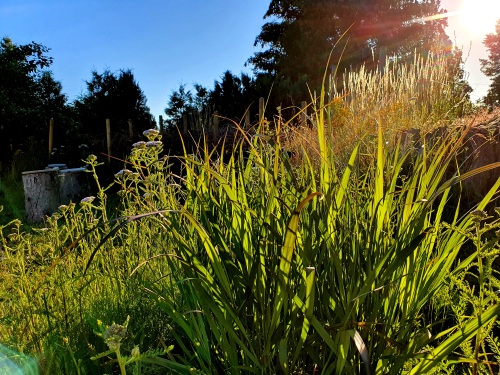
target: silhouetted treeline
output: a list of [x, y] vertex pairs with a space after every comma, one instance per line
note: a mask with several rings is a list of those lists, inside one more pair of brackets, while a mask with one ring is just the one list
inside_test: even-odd
[[[289, 118], [299, 110], [301, 101], [312, 102], [315, 93], [321, 90], [323, 78], [330, 73], [333, 64], [341, 71], [358, 69], [362, 64], [376, 70], [380, 53], [384, 51], [394, 59], [411, 62], [415, 53], [448, 54], [456, 63], [449, 72], [459, 92], [468, 91], [463, 76], [461, 51], [452, 49], [450, 40], [444, 32], [446, 19], [425, 19], [442, 11], [439, 0], [420, 1], [406, 0], [402, 1], [386, 0], [367, 2], [344, 0], [332, 1], [272, 0], [264, 17], [267, 21], [254, 42], [263, 49], [249, 58], [248, 62], [253, 68], [253, 75], [244, 74], [236, 75], [227, 70], [210, 88], [195, 84], [192, 91], [182, 85], [172, 92], [166, 103], [165, 114], [165, 129], [174, 129], [173, 124], [183, 127], [184, 117], [188, 121], [190, 129], [202, 129], [210, 125], [215, 113], [223, 119], [241, 122], [249, 110], [251, 124], [256, 122], [259, 109], [259, 98], [265, 98], [266, 106], [264, 116], [271, 120], [278, 112], [285, 118]], [[50, 160], [58, 162], [81, 159], [90, 153], [106, 153], [105, 121], [110, 118], [113, 140], [113, 156], [123, 157], [128, 153], [131, 142], [145, 129], [157, 125], [148, 108], [143, 93], [130, 70], [92, 72], [84, 93], [74, 103], [69, 103], [60, 83], [56, 81], [49, 69], [52, 62], [48, 48], [35, 42], [25, 45], [16, 45], [8, 37], [0, 41], [0, 159], [2, 172], [19, 159], [35, 160], [40, 167]], [[48, 125], [50, 117], [54, 119], [54, 151], [51, 157], [48, 152]]]

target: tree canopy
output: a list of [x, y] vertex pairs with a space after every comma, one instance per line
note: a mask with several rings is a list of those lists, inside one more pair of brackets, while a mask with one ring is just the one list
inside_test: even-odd
[[0, 42], [0, 160], [5, 161], [10, 160], [13, 154], [19, 149], [26, 148], [28, 143], [33, 147], [33, 142], [28, 142], [28, 138], [32, 137], [38, 143], [43, 143], [48, 133], [48, 122], [51, 117], [59, 119], [67, 116], [66, 97], [62, 92], [62, 85], [54, 79], [52, 74], [48, 69], [52, 62], [52, 58], [47, 55], [49, 48], [34, 42], [24, 45], [16, 45], [10, 38], [4, 37]]
[[484, 39], [484, 43], [488, 51], [488, 59], [481, 59], [481, 71], [487, 76], [491, 78], [491, 83], [485, 100], [488, 105], [500, 105], [500, 19], [496, 22], [495, 33], [488, 34]]
[[229, 71], [223, 73], [220, 79], [215, 81], [212, 89], [206, 88], [198, 84], [194, 84], [195, 94], [182, 85], [170, 95], [169, 101], [165, 110], [168, 125], [182, 125], [182, 116], [187, 115], [190, 125], [207, 124], [211, 117], [216, 111], [222, 117], [235, 121], [240, 121], [248, 107], [255, 103], [253, 111], [256, 112], [256, 105], [259, 97], [264, 91], [259, 89], [259, 82], [248, 75], [243, 73], [239, 76], [235, 75]]
[[131, 119], [136, 130], [141, 131], [150, 127], [153, 119], [149, 109], [146, 104], [146, 98], [135, 79], [131, 70], [121, 70], [116, 74], [107, 69], [102, 73], [93, 70], [91, 80], [86, 82], [87, 88], [87, 92], [80, 97], [75, 103], [75, 107], [81, 124], [81, 128], [80, 133], [96, 135], [101, 134], [105, 134], [105, 120], [110, 118], [114, 132], [123, 132], [128, 134], [128, 120]]
[[249, 60], [257, 72], [261, 72], [288, 77], [293, 81], [300, 81], [306, 74], [310, 84], [316, 84], [321, 81], [330, 53], [334, 49], [330, 63], [339, 65], [341, 69], [376, 60], [381, 47], [386, 46], [388, 55], [395, 55], [403, 58], [415, 52], [424, 53], [435, 50], [449, 49], [452, 45], [444, 31], [446, 19], [424, 21], [425, 17], [441, 13], [440, 0], [373, 0], [369, 1], [355, 0], [272, 0], [265, 16], [270, 21], [263, 25], [261, 32], [256, 38], [255, 45], [259, 45], [264, 49], [254, 54]]

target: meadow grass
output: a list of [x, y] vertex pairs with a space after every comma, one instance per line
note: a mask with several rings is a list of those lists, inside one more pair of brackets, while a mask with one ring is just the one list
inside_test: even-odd
[[[121, 202], [115, 216], [107, 210], [108, 188], [100, 186], [96, 177], [98, 194], [78, 204], [63, 205], [41, 228], [25, 231], [18, 220], [3, 228], [11, 233], [1, 238], [0, 342], [8, 348], [1, 360], [16, 364], [33, 363], [16, 353], [23, 352], [35, 359], [42, 374], [122, 373], [245, 374], [350, 374], [489, 373], [498, 369], [500, 351], [495, 329], [500, 308], [496, 264], [500, 223], [496, 213], [485, 210], [495, 196], [500, 180], [474, 208], [463, 207], [459, 184], [479, 171], [463, 173], [455, 166], [462, 135], [451, 132], [439, 142], [425, 143], [418, 149], [401, 141], [402, 130], [430, 125], [439, 117], [447, 124], [456, 117], [455, 108], [462, 100], [442, 88], [453, 83], [438, 71], [444, 67], [418, 59], [413, 67], [392, 65], [384, 74], [361, 71], [344, 85], [345, 92], [336, 96], [324, 92], [310, 105], [309, 128], [296, 128], [294, 119], [257, 124], [253, 136], [240, 129], [239, 140], [231, 150], [213, 149], [201, 141], [198, 152], [177, 157], [182, 166], [180, 174], [171, 173], [172, 158], [162, 156], [161, 134], [148, 130], [145, 141], [135, 143], [123, 169], [114, 176]], [[425, 86], [411, 84], [425, 78], [438, 81], [427, 94]], [[87, 160], [93, 175], [100, 164], [92, 155]]]

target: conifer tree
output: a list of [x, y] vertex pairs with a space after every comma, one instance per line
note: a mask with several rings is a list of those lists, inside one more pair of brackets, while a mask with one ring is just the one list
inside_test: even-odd
[[388, 54], [406, 58], [415, 52], [422, 53], [438, 50], [450, 50], [452, 44], [444, 31], [446, 19], [423, 20], [427, 17], [444, 12], [441, 8], [440, 0], [272, 0], [268, 10], [264, 17], [271, 20], [263, 25], [261, 32], [256, 38], [255, 45], [260, 45], [263, 49], [248, 60], [254, 66], [256, 71], [274, 75], [278, 74], [289, 78], [293, 81], [300, 81], [306, 74], [310, 84], [318, 84], [323, 76], [330, 52], [336, 43], [340, 42], [333, 52], [331, 63], [339, 64], [341, 71], [347, 67], [355, 67], [363, 63], [376, 62], [380, 48], [385, 45]]
[[484, 39], [484, 43], [488, 51], [488, 59], [480, 59], [482, 72], [487, 76], [491, 78], [491, 82], [485, 101], [489, 105], [500, 105], [500, 19], [496, 22], [495, 33], [488, 34]]

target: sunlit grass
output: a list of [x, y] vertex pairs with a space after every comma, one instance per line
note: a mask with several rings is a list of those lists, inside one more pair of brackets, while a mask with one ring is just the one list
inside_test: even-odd
[[[475, 172], [460, 174], [453, 165], [461, 134], [453, 134], [417, 150], [401, 142], [401, 132], [413, 128], [424, 131], [455, 121], [462, 99], [453, 95], [442, 66], [418, 59], [413, 67], [390, 65], [384, 74], [362, 71], [345, 77], [344, 91], [336, 96], [325, 91], [308, 108], [308, 127], [296, 128], [296, 118], [257, 124], [254, 136], [240, 130], [240, 140], [231, 150], [211, 149], [202, 141], [197, 153], [180, 156], [181, 174], [172, 174], [171, 159], [162, 156], [161, 136], [155, 131], [147, 131], [145, 142], [136, 143], [123, 169], [114, 176], [121, 202], [117, 218], [111, 219], [106, 206], [109, 190], [99, 185], [96, 197], [60, 208], [42, 228], [26, 233], [18, 222], [10, 223], [2, 240], [0, 271], [0, 343], [36, 357], [43, 373], [73, 373], [126, 372], [129, 367], [136, 373], [269, 374], [275, 373], [338, 374], [430, 373], [464, 368], [472, 371], [498, 365], [494, 327], [500, 306], [494, 287], [499, 284], [491, 265], [498, 255], [498, 241], [492, 235], [500, 224], [494, 215], [487, 231], [483, 220], [476, 220], [498, 189], [500, 180], [479, 203], [474, 214], [461, 215], [471, 207], [464, 207], [458, 194], [460, 183]], [[447, 300], [442, 291], [470, 291], [471, 299]], [[458, 252], [473, 243], [475, 252], [458, 263]], [[87, 161], [94, 175], [99, 162], [92, 155]], [[106, 333], [110, 327], [120, 330], [119, 338]], [[442, 320], [442, 311], [453, 311]], [[418, 86], [424, 78], [433, 82]], [[470, 273], [478, 280], [470, 283]]]

